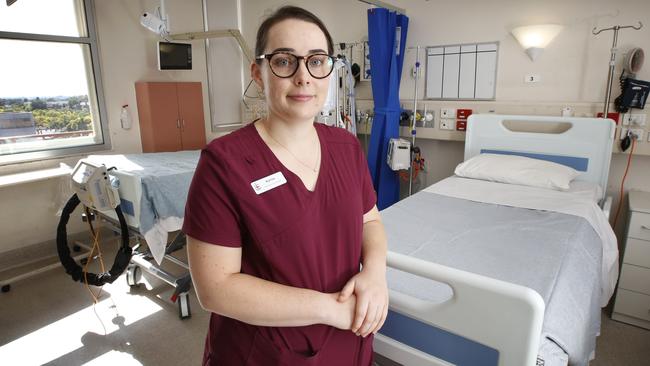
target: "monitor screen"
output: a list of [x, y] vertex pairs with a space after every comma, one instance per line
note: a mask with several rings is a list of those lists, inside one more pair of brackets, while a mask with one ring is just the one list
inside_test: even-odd
[[191, 44], [164, 42], [158, 42], [158, 56], [159, 70], [192, 70], [192, 55]]

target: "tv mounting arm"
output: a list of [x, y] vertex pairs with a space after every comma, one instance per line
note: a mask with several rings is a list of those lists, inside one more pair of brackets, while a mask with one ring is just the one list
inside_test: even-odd
[[173, 40], [184, 40], [207, 39], [212, 38], [233, 37], [238, 43], [248, 62], [251, 63], [254, 61], [253, 53], [248, 46], [240, 31], [237, 29], [228, 29], [224, 30], [220, 30], [200, 32], [194, 32], [179, 34], [174, 34], [169, 37]]

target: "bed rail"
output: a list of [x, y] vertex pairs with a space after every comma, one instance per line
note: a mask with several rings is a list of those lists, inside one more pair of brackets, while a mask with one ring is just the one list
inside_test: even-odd
[[[511, 366], [535, 365], [539, 348], [545, 305], [540, 295], [532, 289], [441, 265], [393, 252], [388, 252], [387, 262], [389, 267], [449, 285], [453, 291], [451, 298], [441, 303], [433, 303], [390, 290], [390, 309], [415, 320], [436, 327], [482, 344], [498, 351], [498, 366]], [[374, 340], [375, 351], [384, 356], [406, 365], [450, 365], [450, 363], [408, 346], [379, 333]]]

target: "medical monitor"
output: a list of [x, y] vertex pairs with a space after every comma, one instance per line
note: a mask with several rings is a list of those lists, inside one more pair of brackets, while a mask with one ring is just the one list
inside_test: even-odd
[[182, 43], [162, 42], [158, 42], [158, 62], [159, 70], [192, 70], [192, 53], [191, 44]]

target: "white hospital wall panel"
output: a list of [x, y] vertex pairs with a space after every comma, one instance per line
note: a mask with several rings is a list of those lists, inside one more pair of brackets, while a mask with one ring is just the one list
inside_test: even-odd
[[443, 73], [443, 83], [442, 98], [458, 98], [458, 88], [460, 65], [460, 53], [448, 54], [446, 53], [444, 56]]
[[426, 64], [426, 80], [427, 78], [426, 98], [442, 98], [443, 68], [443, 64], [444, 54], [436, 54], [427, 57]]
[[471, 99], [475, 97], [476, 66], [476, 58], [477, 54], [473, 52], [471, 53], [461, 53], [460, 67], [459, 74], [460, 74], [459, 85], [459, 90], [458, 95], [460, 99]]
[[476, 55], [476, 85], [475, 98], [480, 99], [491, 99], [495, 98], [495, 92], [496, 84], [495, 86], [496, 79], [495, 71], [497, 67], [497, 53], [494, 51], [489, 51], [485, 52], [478, 52]]
[[444, 49], [443, 76], [443, 81], [442, 98], [458, 98], [458, 89], [460, 66], [460, 46], [446, 46]]
[[[220, 125], [242, 123], [240, 108], [240, 103], [243, 92], [243, 72], [248, 64], [237, 41], [232, 37], [214, 38], [208, 40], [208, 75], [210, 82], [210, 105], [213, 130]], [[206, 12], [207, 30], [241, 29], [238, 0], [205, 0], [206, 4], [205, 8]], [[254, 44], [248, 46], [253, 49]]]

